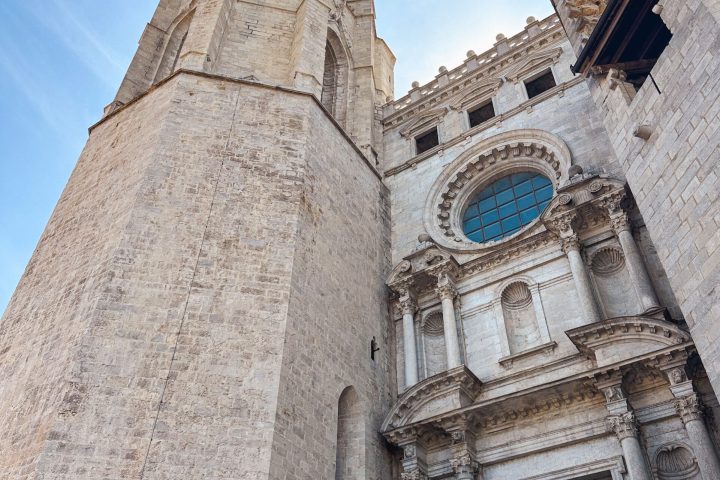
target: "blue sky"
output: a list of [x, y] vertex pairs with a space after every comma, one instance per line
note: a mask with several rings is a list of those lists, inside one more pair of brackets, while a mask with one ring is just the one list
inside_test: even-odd
[[[111, 101], [136, 48], [138, 40], [157, 3], [153, 0], [1, 0], [0, 8], [0, 152], [0, 313], [4, 309], [30, 257], [87, 138], [87, 128], [100, 118], [103, 106]], [[432, 79], [441, 65], [453, 68], [465, 58], [465, 51], [472, 49], [479, 53], [492, 46], [497, 33], [511, 35], [520, 31], [529, 15], [543, 18], [553, 12], [549, 0], [376, 0], [379, 33], [388, 43], [398, 58], [396, 70], [396, 97], [404, 96], [414, 79], [424, 83]]]

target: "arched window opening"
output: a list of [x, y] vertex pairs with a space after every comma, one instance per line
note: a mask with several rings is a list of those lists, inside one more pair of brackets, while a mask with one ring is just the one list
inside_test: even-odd
[[324, 69], [323, 84], [321, 100], [322, 105], [334, 116], [335, 114], [335, 106], [337, 97], [338, 67], [337, 58], [329, 41], [326, 46]]
[[170, 76], [175, 70], [179, 61], [180, 55], [188, 34], [190, 23], [191, 23], [194, 11], [187, 14], [180, 22], [175, 25], [165, 46], [164, 52], [155, 77], [155, 82], [158, 82]]
[[506, 287], [502, 294], [502, 306], [508, 339], [508, 343], [511, 354], [521, 353], [542, 343], [541, 335], [533, 305], [532, 294], [528, 286], [522, 282], [515, 282]]
[[337, 33], [330, 28], [327, 33], [327, 38], [324, 63], [324, 70], [322, 82], [321, 102], [323, 106], [335, 119], [341, 126], [345, 127], [347, 111], [347, 90], [349, 70], [349, 60], [342, 42]]
[[339, 399], [338, 406], [337, 440], [336, 449], [336, 467], [335, 480], [347, 480], [364, 478], [364, 468], [365, 460], [364, 455], [365, 431], [362, 412], [362, 403], [354, 387], [349, 387], [344, 390]]

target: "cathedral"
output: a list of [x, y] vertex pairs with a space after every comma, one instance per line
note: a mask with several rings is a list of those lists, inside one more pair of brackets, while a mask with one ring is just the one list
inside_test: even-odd
[[429, 84], [414, 83], [408, 94], [394, 95], [394, 54], [376, 32], [374, 0], [161, 0], [116, 96], [90, 131], [88, 141], [0, 323], [0, 478], [12, 480], [441, 480], [720, 480], [720, 219], [720, 0], [552, 0], [556, 13], [545, 19], [528, 18], [523, 32], [499, 36], [488, 52], [468, 51], [463, 64], [441, 68]]

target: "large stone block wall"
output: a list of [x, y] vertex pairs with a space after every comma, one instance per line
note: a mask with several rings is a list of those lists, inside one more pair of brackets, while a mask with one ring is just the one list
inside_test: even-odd
[[[390, 399], [391, 375], [383, 281], [386, 265], [388, 214], [384, 189], [377, 175], [310, 96], [194, 74], [181, 74], [97, 126], [3, 322], [3, 378], [12, 379], [1, 395], [7, 435], [2, 439], [4, 472], [13, 472], [13, 478], [306, 478], [308, 471], [325, 477], [332, 468], [338, 397], [345, 386], [352, 384], [367, 403], [368, 432], [375, 432]], [[368, 448], [373, 448], [373, 478], [382, 478], [385, 466], [378, 438], [369, 434]], [[369, 359], [370, 340], [374, 335], [381, 349], [375, 363]], [[307, 433], [286, 449], [287, 439]], [[302, 420], [307, 429], [296, 430]]]
[[[132, 213], [147, 185], [147, 177], [158, 147], [164, 118], [170, 106], [171, 90], [166, 89], [136, 104], [133, 110], [124, 112], [92, 133], [0, 323], [0, 435], [0, 477], [16, 479], [37, 478], [38, 471], [44, 470], [49, 478], [72, 478], [89, 471], [87, 462], [82, 469], [49, 464], [48, 454], [87, 458], [96, 453], [94, 439], [107, 446], [108, 441], [96, 436], [102, 427], [87, 425], [82, 441], [65, 443], [64, 435], [56, 429], [56, 423], [76, 419], [87, 395], [98, 388], [97, 376], [87, 371], [97, 367], [111, 383], [122, 378], [123, 364], [144, 361], [121, 347], [136, 342], [123, 324], [131, 307], [100, 312], [108, 300], [123, 293], [112, 284], [129, 266], [129, 253], [124, 250], [125, 232], [134, 221]], [[112, 341], [121, 348], [103, 353], [98, 342], [87, 342], [87, 331], [102, 330], [113, 321], [121, 331]], [[188, 275], [180, 262], [174, 269], [166, 271], [168, 285]], [[116, 402], [118, 427], [133, 429], [132, 421], [118, 421], [125, 417], [122, 405]], [[139, 377], [136, 382], [146, 382], [147, 395], [157, 399], [158, 385]], [[137, 403], [141, 398], [124, 400], [126, 404]]]
[[[717, 139], [720, 132], [720, 64], [716, 53], [720, 48], [720, 27], [717, 14], [717, 2], [696, 0], [684, 1], [667, 0], [659, 2], [664, 8], [661, 16], [674, 35], [652, 72], [662, 94], [658, 92], [650, 81], [646, 82], [633, 99], [623, 96], [620, 88], [612, 91], [604, 78], [592, 78], [590, 82], [594, 98], [604, 115], [604, 122], [621, 166], [632, 190], [662, 264], [692, 333], [715, 389], [720, 389], [720, 293], [717, 287], [720, 283], [720, 180], [717, 172], [720, 165], [720, 152]], [[654, 131], [647, 142], [633, 136], [634, 128], [647, 123]]]
[[[352, 478], [381, 480], [389, 478], [389, 460], [379, 432], [383, 417], [393, 402], [394, 383], [388, 313], [384, 281], [389, 269], [389, 209], [385, 187], [320, 109], [309, 109], [307, 120], [307, 174], [304, 178], [292, 275], [287, 330], [278, 398], [278, 409], [270, 479], [336, 478], [334, 468], [338, 401], [344, 389], [351, 385], [357, 393], [363, 414], [364, 431], [355, 433], [365, 444], [365, 457], [349, 463], [356, 465]], [[370, 342], [374, 336], [380, 349], [374, 361], [370, 358]]]

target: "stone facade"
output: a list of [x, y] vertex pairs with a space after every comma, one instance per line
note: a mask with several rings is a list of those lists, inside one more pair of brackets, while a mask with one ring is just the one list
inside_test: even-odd
[[[480, 54], [471, 51], [463, 63], [393, 101], [393, 54], [375, 34], [372, 0], [163, 0], [146, 30], [124, 82], [96, 126], [0, 325], [0, 472], [11, 479], [289, 479], [627, 480], [720, 478], [716, 420], [720, 407], [712, 388], [716, 342], [710, 327], [717, 306], [712, 222], [717, 190], [709, 160], [677, 163], [680, 156], [713, 155], [712, 91], [712, 49], [688, 47], [716, 24], [718, 8], [707, 2], [667, 3], [662, 14], [677, 23], [689, 15], [703, 16], [698, 22], [673, 26], [672, 56], [658, 62], [656, 81], [682, 88], [669, 71], [684, 61], [701, 97], [678, 95], [670, 127], [652, 123], [670, 106], [643, 86], [628, 106], [622, 76], [586, 79], [570, 71], [613, 2], [560, 1], [558, 16], [528, 20], [525, 30]], [[644, 141], [625, 135], [640, 111], [654, 132]], [[474, 219], [470, 209], [489, 198], [497, 208]], [[503, 213], [507, 191], [518, 213]], [[689, 234], [697, 256], [690, 258], [684, 240]], [[659, 226], [682, 218], [670, 231]], [[536, 207], [520, 207], [531, 196]]]

